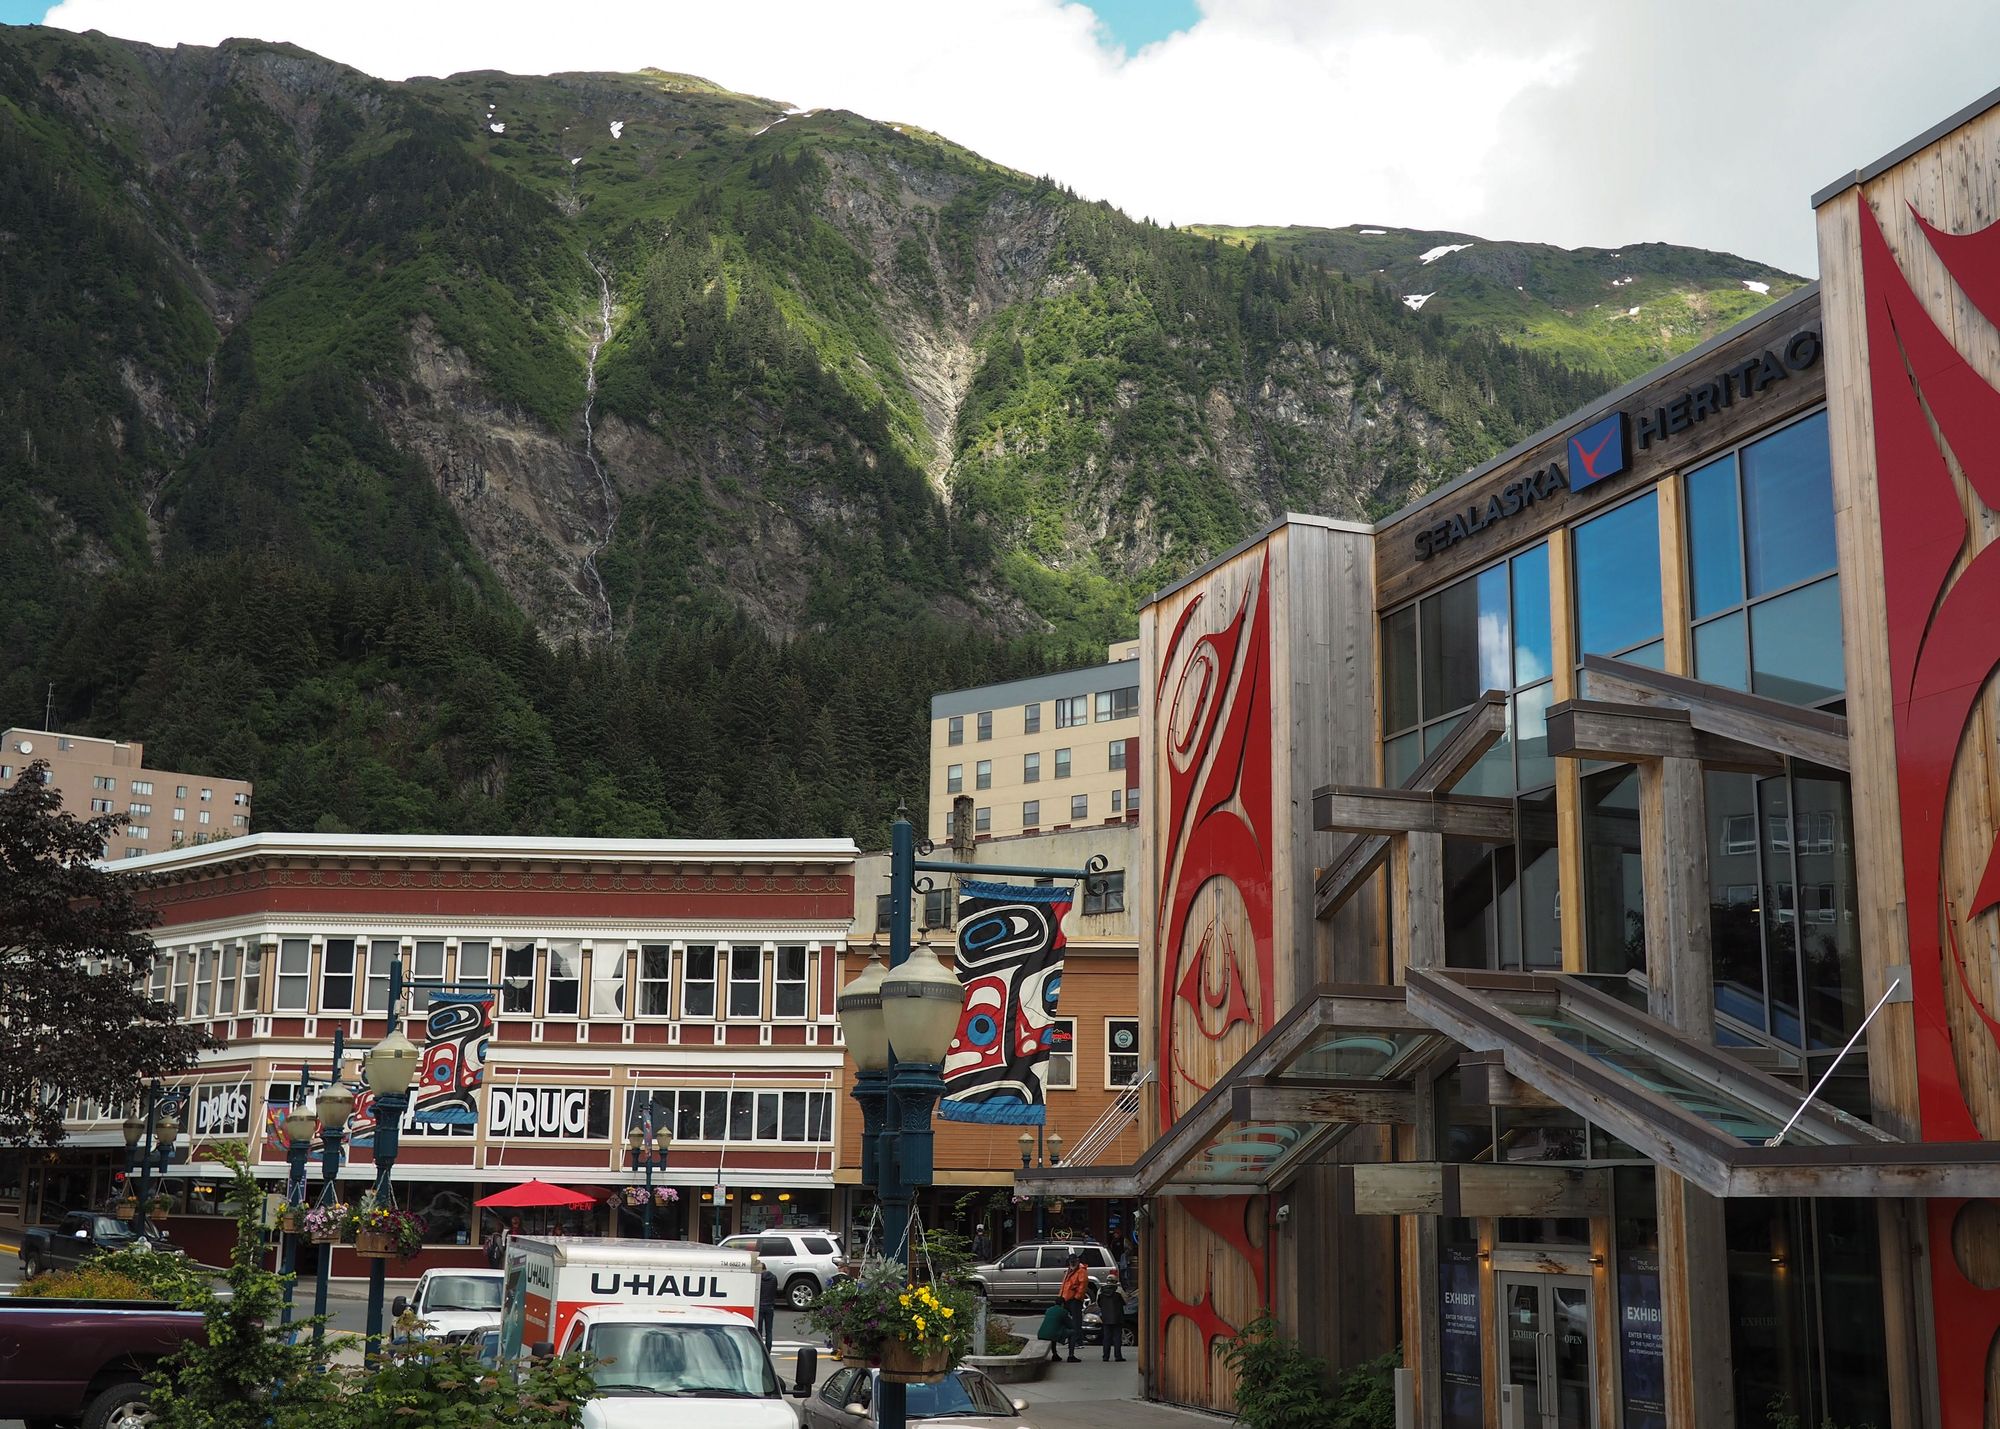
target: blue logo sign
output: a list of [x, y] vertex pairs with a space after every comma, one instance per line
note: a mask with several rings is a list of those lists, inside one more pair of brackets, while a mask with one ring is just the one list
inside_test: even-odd
[[1612, 412], [1569, 439], [1569, 486], [1573, 491], [1624, 471], [1627, 463], [1623, 412]]

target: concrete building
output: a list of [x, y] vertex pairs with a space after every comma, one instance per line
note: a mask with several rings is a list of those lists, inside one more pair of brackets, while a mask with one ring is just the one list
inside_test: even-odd
[[[715, 841], [259, 834], [120, 863], [154, 878], [142, 897], [160, 913], [152, 993], [228, 1042], [184, 1082], [192, 1161], [170, 1173], [169, 1188], [183, 1209], [171, 1233], [212, 1263], [223, 1253], [216, 1143], [249, 1141], [261, 1177], [279, 1189], [285, 1161], [275, 1127], [296, 1094], [302, 1060], [323, 1080], [336, 1031], [348, 1038], [347, 1080], [358, 1083], [358, 1054], [384, 1035], [390, 964], [399, 960], [412, 980], [410, 1037], [439, 1051], [424, 1075], [483, 1056], [483, 1085], [466, 1099], [466, 1125], [407, 1120], [393, 1181], [403, 1205], [425, 1214], [433, 1242], [408, 1269], [478, 1260], [473, 1200], [531, 1176], [602, 1193], [606, 1202], [563, 1223], [574, 1231], [638, 1233], [636, 1216], [609, 1201], [642, 1178], [628, 1166], [624, 1135], [646, 1111], [676, 1138], [656, 1184], [676, 1188], [678, 1201], [655, 1209], [658, 1233], [705, 1239], [778, 1225], [825, 1226], [831, 1215], [842, 1052], [832, 995], [854, 908], [854, 846], [846, 840]], [[61, 1147], [28, 1160], [16, 1203], [30, 1224], [52, 1208], [103, 1203], [122, 1155], [121, 1108], [78, 1107]], [[442, 985], [491, 987], [496, 996], [491, 1037], [427, 1026], [430, 991]], [[341, 1172], [350, 1201], [374, 1174], [371, 1142]], [[361, 1274], [366, 1265], [339, 1249], [334, 1273]]]
[[251, 782], [145, 767], [143, 744], [12, 727], [0, 735], [0, 783], [11, 783], [31, 762], [46, 761], [49, 767], [48, 783], [62, 794], [65, 810], [82, 819], [118, 814], [124, 821], [106, 842], [105, 857], [116, 861], [239, 836], [250, 831], [253, 787]]
[[1789, 1423], [1987, 1429], [2000, 1404], [2000, 620], [2000, 469], [1988, 440], [2000, 410], [2000, 92], [1816, 196], [1822, 279], [1374, 525], [1288, 517], [1143, 608], [1141, 734], [1149, 766], [1140, 939], [1144, 1149], [1134, 1163], [1019, 1174], [1022, 1192], [1142, 1201], [1142, 1383], [1160, 1400], [1229, 1411], [1236, 1400], [1227, 1342], [1259, 1312], [1341, 1367], [1398, 1351], [1428, 1429], [1744, 1429]]
[[[1143, 1087], [1153, 1079], [1139, 1056], [1137, 867], [1139, 848], [1137, 824], [1120, 824], [982, 841], [952, 853], [952, 858], [1016, 866], [1079, 868], [1095, 854], [1108, 860], [1101, 892], [1079, 894], [1067, 918], [1058, 1023], [1068, 1037], [1068, 1051], [1051, 1056], [1046, 1124], [1039, 1136], [1046, 1154], [1048, 1132], [1061, 1135], [1063, 1160], [1080, 1165], [1129, 1162], [1139, 1151], [1137, 1120]], [[1129, 1223], [1134, 1206], [1114, 1199], [1011, 1200], [1013, 1176], [1020, 1164], [1022, 1126], [939, 1121], [935, 1121], [934, 1181], [918, 1203], [927, 1224], [957, 1229], [969, 1237], [983, 1225], [996, 1249], [1039, 1233], [1101, 1237]], [[843, 984], [857, 976], [869, 957], [889, 957], [888, 855], [871, 853], [856, 860], [857, 917], [847, 940]], [[844, 1198], [843, 1224], [858, 1232], [865, 1227], [869, 1202], [860, 1188], [860, 1117], [845, 1113], [853, 1067], [842, 1064], [839, 1156], [835, 1177]], [[957, 905], [956, 880], [940, 879], [913, 907], [913, 939], [928, 941], [950, 967]]]
[[933, 696], [928, 832], [938, 843], [952, 839], [953, 802], [963, 794], [972, 800], [973, 838], [987, 838], [1136, 820], [1140, 801], [1138, 642], [1112, 644], [1108, 664]]

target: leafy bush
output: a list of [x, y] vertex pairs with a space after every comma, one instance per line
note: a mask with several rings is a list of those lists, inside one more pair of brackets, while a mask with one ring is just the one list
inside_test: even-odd
[[278, 1429], [484, 1429], [490, 1425], [511, 1429], [570, 1429], [580, 1423], [583, 1406], [596, 1392], [587, 1361], [576, 1355], [526, 1362], [516, 1374], [495, 1371], [479, 1365], [475, 1346], [427, 1344], [422, 1354], [391, 1358], [371, 1373], [356, 1366], [336, 1371], [330, 1377], [333, 1402], [307, 1410], [294, 1420], [279, 1418]]
[[1240, 1421], [1250, 1429], [1392, 1429], [1394, 1422], [1393, 1370], [1399, 1357], [1392, 1353], [1335, 1376], [1326, 1360], [1283, 1335], [1275, 1319], [1266, 1313], [1251, 1321], [1225, 1349], [1225, 1360], [1237, 1376], [1236, 1407]]
[[164, 1254], [142, 1249], [125, 1249], [102, 1256], [96, 1264], [141, 1286], [147, 1293], [146, 1297], [170, 1301], [187, 1308], [199, 1308], [202, 1296], [211, 1290], [215, 1272], [182, 1255]]
[[806, 1318], [811, 1326], [862, 1355], [874, 1357], [885, 1342], [898, 1341], [919, 1355], [944, 1351], [955, 1362], [969, 1351], [976, 1302], [970, 1292], [952, 1281], [910, 1285], [900, 1264], [876, 1258], [863, 1266], [858, 1276], [827, 1288]]
[[110, 1257], [104, 1257], [74, 1269], [49, 1273], [17, 1285], [12, 1292], [16, 1297], [105, 1300], [153, 1300], [171, 1298], [156, 1293], [145, 1283], [109, 1267]]

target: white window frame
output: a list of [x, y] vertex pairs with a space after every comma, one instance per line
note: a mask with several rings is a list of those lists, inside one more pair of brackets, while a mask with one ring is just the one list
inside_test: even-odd
[[170, 1001], [178, 1017], [185, 1020], [189, 1017], [193, 960], [190, 949], [176, 949], [173, 955], [172, 987]]
[[[536, 1009], [536, 965], [539, 960], [535, 940], [503, 940], [500, 950], [499, 1014], [503, 1016], [533, 1017]], [[519, 971], [521, 954], [526, 956], [526, 976]], [[508, 1007], [510, 996], [525, 1005]]]
[[1728, 815], [1725, 820], [1724, 854], [1734, 856], [1754, 854], [1757, 846], [1756, 815], [1747, 813]]
[[596, 940], [589, 946], [588, 1002], [584, 1014], [592, 1019], [624, 1020], [629, 1004], [630, 979], [626, 946], [623, 941]]
[[1060, 780], [1072, 778], [1073, 766], [1073, 751], [1069, 748], [1059, 748], [1055, 750], [1054, 771], [1053, 779]]
[[955, 715], [947, 717], [947, 746], [961, 746], [964, 742], [964, 719], [962, 715]]
[[[289, 1013], [304, 1013], [310, 1011], [312, 991], [312, 963], [311, 940], [305, 937], [280, 938], [274, 976], [274, 1012]], [[296, 984], [296, 1001], [287, 999], [288, 982]]]
[[[357, 1010], [355, 999], [357, 977], [363, 970], [356, 968], [356, 961], [359, 956], [359, 939], [342, 937], [324, 939], [321, 943], [320, 989], [318, 1006], [320, 1011], [352, 1015]], [[344, 978], [348, 984], [345, 1004], [333, 1004], [328, 994], [330, 980]], [[337, 944], [345, 946], [347, 969], [345, 973], [334, 972], [334, 949]]]
[[218, 971], [215, 1013], [218, 1018], [228, 1018], [236, 1015], [239, 972], [242, 960], [240, 945], [233, 942], [221, 946], [218, 955]]
[[1039, 800], [1024, 800], [1022, 808], [1022, 820], [1024, 828], [1040, 828]]
[[978, 712], [975, 719], [975, 742], [990, 742], [993, 737], [993, 712], [989, 710]]
[[1041, 758], [1039, 752], [1033, 752], [1023, 755], [1023, 772], [1022, 783], [1029, 784], [1041, 782]]
[[1089, 797], [1087, 793], [1072, 794], [1070, 802], [1070, 821], [1072, 824], [1089, 819]]
[[400, 945], [392, 938], [372, 938], [367, 941], [366, 978], [363, 1012], [367, 1015], [387, 1015], [391, 982], [391, 966], [400, 956]]
[[992, 787], [993, 763], [990, 759], [975, 762], [975, 790], [988, 790]]
[[992, 825], [992, 810], [990, 806], [977, 806], [975, 810], [974, 829], [975, 834], [990, 834]]
[[1112, 771], [1121, 771], [1126, 769], [1129, 752], [1129, 739], [1119, 739], [1108, 742], [1108, 769]]
[[963, 791], [964, 764], [949, 764], [946, 771], [946, 792], [950, 794], [956, 794]]
[[[681, 1005], [683, 1018], [699, 1018], [712, 1021], [719, 1020], [724, 1003], [720, 995], [728, 949], [727, 943], [686, 944], [681, 957]], [[709, 1006], [706, 1011], [695, 1010], [688, 1001], [691, 988], [706, 988]], [[707, 978], [692, 977], [693, 967], [698, 957], [705, 954], [711, 962]]]
[[196, 1020], [206, 1020], [215, 1015], [214, 982], [217, 960], [217, 952], [213, 945], [204, 945], [192, 951], [195, 967], [191, 1016]]
[[1023, 734], [1035, 734], [1040, 732], [1041, 724], [1041, 702], [1033, 702], [1023, 705]]
[[[673, 1017], [673, 975], [676, 945], [668, 942], [642, 942], [639, 948], [636, 972], [638, 988], [638, 996], [633, 1011], [636, 1017], [648, 1020], [658, 1019], [669, 1020]], [[649, 976], [647, 972], [649, 954], [660, 954], [658, 977]], [[658, 1011], [650, 1010], [654, 990], [658, 991]]]
[[456, 976], [459, 982], [498, 987], [494, 975], [495, 950], [489, 938], [461, 938], [457, 940], [457, 959]]
[[[582, 1016], [584, 972], [582, 942], [577, 939], [551, 939], [546, 942], [545, 981], [542, 1005], [544, 1018], [576, 1018]], [[567, 969], [566, 974], [558, 975], [559, 958]], [[559, 1001], [566, 1002], [568, 1006], [559, 1006]]]
[[[727, 965], [726, 1017], [732, 1021], [763, 1021], [765, 1016], [764, 991], [765, 945], [745, 942], [731, 945]], [[739, 955], [754, 962], [755, 1007], [753, 1011], [739, 1012], [737, 992], [740, 986], [751, 979], [740, 978], [738, 970]]]
[[[1138, 1017], [1108, 1017], [1104, 1019], [1105, 1041], [1104, 1072], [1104, 1089], [1112, 1091], [1121, 1091], [1137, 1085], [1143, 1074], [1143, 1060], [1141, 1054], [1141, 1032]], [[1129, 1024], [1133, 1037], [1132, 1051], [1125, 1053], [1115, 1051], [1114, 1038], [1119, 1024]], [[1119, 1081], [1113, 1071], [1113, 1057], [1128, 1056], [1132, 1059], [1133, 1071], [1130, 1080]]]
[[1080, 727], [1088, 724], [1090, 720], [1090, 697], [1086, 695], [1056, 698], [1055, 728], [1062, 729]]
[[130, 784], [130, 792], [135, 795], [152, 796], [154, 789], [153, 781], [148, 780], [132, 780]]
[[[449, 982], [449, 954], [446, 939], [413, 939], [410, 964], [409, 1009], [411, 1013], [428, 1012], [433, 988], [424, 984]], [[434, 971], [428, 965], [434, 953], [436, 965]]]
[[[1050, 1028], [1067, 1026], [1070, 1039], [1067, 1051], [1059, 1050], [1052, 1046], [1046, 1063], [1045, 1090], [1076, 1090], [1076, 1062], [1078, 1053], [1077, 1034], [1077, 1019], [1073, 1017], [1057, 1017], [1051, 1019]], [[1067, 1080], [1059, 1080], [1056, 1074], [1058, 1066], [1066, 1068]]]
[[[791, 1022], [808, 1020], [811, 1012], [811, 987], [815, 962], [813, 945], [805, 943], [782, 943], [773, 946], [771, 1020]], [[794, 951], [799, 955], [799, 975], [795, 978], [782, 977], [784, 957]], [[794, 987], [797, 991], [797, 1012], [784, 1011], [784, 992]]]

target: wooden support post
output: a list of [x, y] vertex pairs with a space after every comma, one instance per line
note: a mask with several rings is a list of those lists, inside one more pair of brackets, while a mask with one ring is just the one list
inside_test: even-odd
[[1640, 827], [1645, 831], [1642, 854], [1647, 967], [1652, 1015], [1705, 1044], [1713, 1039], [1713, 976], [1710, 928], [1710, 901], [1703, 771], [1695, 759], [1672, 757], [1640, 762]]
[[[1457, 1212], [1455, 1207], [1441, 1206], [1439, 1215], [1421, 1214], [1405, 1218], [1406, 1234], [1413, 1235], [1415, 1285], [1407, 1288], [1416, 1305], [1415, 1341], [1406, 1342], [1405, 1362], [1414, 1369], [1418, 1422], [1426, 1429], [1442, 1429], [1441, 1357], [1442, 1295], [1440, 1278], [1440, 1214]], [[1437, 1120], [1436, 1077], [1425, 1074], [1415, 1085], [1415, 1121], [1410, 1142], [1413, 1160], [1436, 1162], [1441, 1142]]]
[[1406, 968], [1437, 968], [1445, 965], [1445, 941], [1443, 919], [1443, 837], [1434, 833], [1409, 833], [1392, 837], [1393, 929], [1397, 942], [1395, 950], [1397, 981]]
[[1667, 1421], [1675, 1425], [1697, 1425], [1704, 1429], [1735, 1429], [1727, 1271], [1727, 1251], [1722, 1202], [1663, 1166], [1656, 1172]]
[[1397, 1429], [1418, 1429], [1415, 1373], [1407, 1367], [1399, 1367], [1393, 1371], [1394, 1405], [1394, 1422]]

